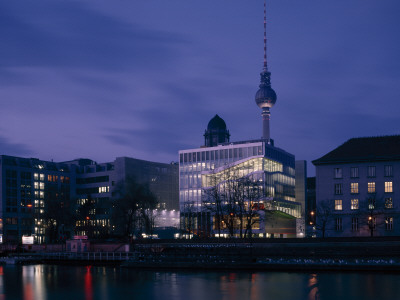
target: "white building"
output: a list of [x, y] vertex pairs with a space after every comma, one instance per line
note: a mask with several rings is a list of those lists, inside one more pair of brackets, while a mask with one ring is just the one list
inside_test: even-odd
[[317, 231], [319, 235], [332, 236], [400, 236], [400, 135], [392, 136], [357, 138], [350, 139], [342, 145], [312, 163], [316, 166]]

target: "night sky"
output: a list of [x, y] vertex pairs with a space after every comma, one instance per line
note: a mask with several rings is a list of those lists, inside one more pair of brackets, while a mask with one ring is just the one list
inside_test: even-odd
[[[232, 141], [261, 138], [262, 133], [261, 112], [254, 101], [263, 61], [263, 0], [137, 0], [133, 1], [87, 0], [71, 1], [0, 1], [0, 153], [5, 154], [59, 161], [83, 157], [105, 162], [124, 156], [162, 162], [178, 161], [178, 150], [198, 147], [204, 143], [203, 135], [209, 120], [217, 113], [226, 121]], [[400, 0], [268, 0], [267, 5], [268, 65], [272, 75], [272, 85], [278, 96], [277, 104], [271, 109], [271, 134], [276, 146], [296, 155], [296, 159], [312, 160], [320, 157], [352, 137], [399, 134], [400, 66]], [[311, 175], [315, 172], [309, 163]]]

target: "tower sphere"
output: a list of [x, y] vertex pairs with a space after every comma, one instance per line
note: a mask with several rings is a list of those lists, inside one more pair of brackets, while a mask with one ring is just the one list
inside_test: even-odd
[[259, 86], [259, 89], [256, 94], [255, 97], [256, 104], [261, 108], [270, 108], [276, 103], [277, 97], [276, 93], [275, 92], [271, 87], [270, 80], [270, 74], [268, 71], [264, 71], [260, 74], [261, 76], [261, 82]]

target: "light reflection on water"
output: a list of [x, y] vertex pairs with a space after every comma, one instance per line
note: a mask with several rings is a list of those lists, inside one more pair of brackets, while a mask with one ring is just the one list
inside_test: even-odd
[[164, 300], [175, 299], [205, 300], [246, 299], [254, 300], [261, 299], [277, 299], [281, 300], [294, 299], [320, 300], [341, 299], [361, 299], [365, 300], [374, 299], [400, 299], [400, 274], [368, 273], [308, 273], [264, 272], [168, 272], [141, 271], [130, 269], [88, 266], [27, 265], [29, 266], [0, 266], [0, 300], [20, 299], [29, 300], [41, 299], [45, 300], [60, 299], [76, 300], [139, 299], [160, 299]]

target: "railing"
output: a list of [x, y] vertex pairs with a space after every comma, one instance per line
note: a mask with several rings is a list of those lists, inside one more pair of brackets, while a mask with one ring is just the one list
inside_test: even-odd
[[39, 254], [43, 260], [72, 260], [93, 261], [123, 261], [128, 260], [134, 257], [134, 252], [75, 252], [57, 252], [55, 253], [45, 253]]

